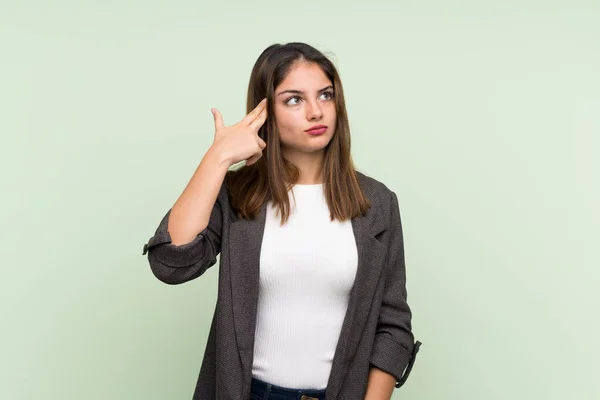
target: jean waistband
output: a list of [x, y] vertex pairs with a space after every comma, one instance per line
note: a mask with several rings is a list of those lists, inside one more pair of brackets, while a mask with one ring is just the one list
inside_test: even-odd
[[252, 385], [253, 389], [257, 389], [263, 396], [266, 392], [294, 396], [294, 395], [301, 396], [306, 396], [306, 400], [312, 400], [312, 398], [319, 400], [324, 399], [325, 395], [326, 389], [298, 389], [288, 388], [276, 385], [260, 380], [256, 378], [252, 377]]

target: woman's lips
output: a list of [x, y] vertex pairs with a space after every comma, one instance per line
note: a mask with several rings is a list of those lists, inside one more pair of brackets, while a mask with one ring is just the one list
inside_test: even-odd
[[307, 133], [311, 135], [318, 135], [322, 134], [327, 131], [327, 126], [322, 125], [311, 128], [312, 129], [306, 130]]

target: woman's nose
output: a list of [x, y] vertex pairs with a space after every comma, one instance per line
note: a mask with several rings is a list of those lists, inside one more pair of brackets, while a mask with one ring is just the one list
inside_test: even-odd
[[319, 104], [317, 103], [312, 103], [308, 102], [307, 105], [307, 119], [312, 120], [318, 119], [322, 118], [323, 115], [322, 110]]

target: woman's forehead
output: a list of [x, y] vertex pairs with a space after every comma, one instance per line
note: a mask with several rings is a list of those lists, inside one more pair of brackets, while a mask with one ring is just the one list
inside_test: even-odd
[[290, 89], [306, 92], [316, 92], [333, 83], [330, 80], [318, 64], [310, 63], [298, 63], [291, 67], [288, 73], [278, 87], [284, 90]]

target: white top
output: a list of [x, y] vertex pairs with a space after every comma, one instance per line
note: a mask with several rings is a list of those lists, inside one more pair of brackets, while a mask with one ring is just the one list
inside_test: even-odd
[[253, 377], [282, 387], [302, 389], [326, 389], [336, 347], [348, 304], [349, 296], [355, 278], [358, 260], [355, 238], [350, 220], [342, 222], [329, 220], [329, 211], [323, 191], [323, 184], [310, 185], [295, 185], [290, 192], [290, 218], [284, 226], [280, 226], [280, 218], [272, 204], [268, 204], [260, 261], [260, 279], [253, 367]]

